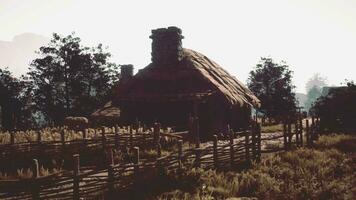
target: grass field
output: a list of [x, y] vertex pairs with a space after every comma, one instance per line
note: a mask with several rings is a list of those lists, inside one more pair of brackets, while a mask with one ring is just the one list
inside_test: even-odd
[[[261, 199], [355, 199], [356, 193], [356, 174], [355, 172], [356, 160], [354, 156], [356, 149], [356, 137], [347, 135], [329, 135], [327, 136], [321, 136], [317, 142], [314, 149], [301, 148], [288, 152], [265, 156], [260, 163], [253, 163], [252, 168], [241, 172], [220, 172], [211, 170], [207, 171], [203, 171], [199, 169], [194, 169], [184, 173], [180, 176], [174, 175], [168, 176], [155, 183], [158, 188], [151, 188], [149, 193], [145, 194], [145, 198], [156, 199], [224, 199], [232, 197], [251, 197]], [[160, 190], [154, 194], [151, 192]]]

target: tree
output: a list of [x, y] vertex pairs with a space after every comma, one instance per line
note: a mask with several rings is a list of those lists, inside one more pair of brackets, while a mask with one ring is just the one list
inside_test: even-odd
[[0, 69], [0, 92], [1, 122], [2, 128], [8, 130], [12, 130], [16, 128], [22, 128], [28, 126], [29, 121], [31, 114], [30, 109], [29, 111], [30, 106], [31, 96], [27, 93], [31, 90], [28, 90], [28, 86], [26, 81], [21, 79], [15, 78], [7, 68], [3, 70]]
[[315, 74], [310, 78], [306, 84], [306, 89], [307, 93], [313, 88], [315, 87], [321, 91], [322, 88], [326, 86], [327, 86], [327, 78], [322, 76], [318, 73]]
[[323, 87], [327, 86], [327, 79], [319, 74], [317, 73], [318, 74], [314, 74], [313, 77], [310, 78], [306, 84], [307, 98], [307, 99], [304, 105], [306, 110], [308, 111], [312, 106], [313, 103], [321, 96]]
[[260, 111], [264, 114], [269, 118], [273, 118], [278, 121], [282, 119], [286, 116], [292, 114], [296, 113], [296, 101], [295, 94], [292, 90], [296, 87], [292, 83], [292, 71], [290, 70], [288, 65], [284, 62], [280, 64], [276, 63], [270, 58], [261, 58], [260, 63], [250, 72], [247, 84], [249, 88], [261, 101], [261, 106]]
[[95, 109], [107, 101], [111, 94], [111, 89], [118, 79], [118, 73], [117, 66], [113, 63], [107, 62], [112, 54], [105, 52], [101, 44], [92, 48], [82, 46], [80, 38], [76, 37], [74, 33], [64, 37], [55, 33], [52, 39], [48, 45], [41, 47], [38, 53], [40, 57], [36, 59], [32, 62], [28, 76], [33, 86], [34, 96], [34, 100], [36, 104], [36, 109], [42, 112], [46, 118], [55, 124], [61, 124], [66, 116], [74, 115], [77, 116], [87, 116]]
[[311, 110], [314, 114], [321, 118], [321, 128], [326, 131], [348, 131], [354, 133], [356, 129], [356, 109], [355, 105], [356, 99], [356, 84], [352, 81], [348, 81], [347, 86], [337, 87], [330, 87], [327, 95], [324, 95], [318, 98]]

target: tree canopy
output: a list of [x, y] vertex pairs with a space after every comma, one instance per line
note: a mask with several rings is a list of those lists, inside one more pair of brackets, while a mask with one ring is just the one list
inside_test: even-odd
[[1, 122], [2, 128], [9, 130], [16, 128], [20, 128], [28, 126], [31, 121], [30, 112], [31, 102], [30, 104], [31, 95], [29, 95], [30, 89], [28, 82], [21, 78], [19, 79], [14, 77], [10, 71], [6, 67], [4, 70], [0, 69], [0, 92]]
[[289, 67], [285, 62], [280, 63], [280, 64], [273, 61], [272, 58], [261, 58], [260, 63], [250, 72], [247, 84], [249, 88], [261, 101], [261, 106], [260, 111], [268, 117], [280, 120], [288, 114], [295, 113], [296, 109], [296, 101], [295, 94], [292, 90], [296, 87], [292, 83], [292, 72]]
[[37, 110], [41, 111], [47, 119], [56, 124], [62, 123], [63, 119], [67, 116], [73, 115], [78, 116], [87, 116], [95, 109], [106, 102], [110, 96], [113, 85], [117, 82], [119, 77], [117, 67], [114, 63], [109, 62], [111, 54], [105, 51], [100, 43], [95, 47], [87, 47], [82, 45], [80, 38], [73, 33], [67, 36], [62, 36], [54, 32], [53, 37], [48, 45], [41, 47], [38, 53], [39, 57], [31, 62], [30, 70], [28, 77], [33, 88], [34, 100]]
[[321, 120], [321, 126], [323, 130], [330, 131], [350, 131], [354, 132], [356, 129], [356, 109], [355, 105], [356, 99], [356, 87], [355, 82], [351, 81], [347, 83], [347, 86], [337, 87], [330, 87], [328, 94], [319, 98], [314, 105], [311, 110], [313, 114], [319, 116]]

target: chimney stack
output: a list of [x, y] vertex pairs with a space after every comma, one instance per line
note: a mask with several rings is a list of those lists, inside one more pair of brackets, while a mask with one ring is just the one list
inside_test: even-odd
[[152, 30], [152, 34], [150, 37], [152, 40], [152, 54], [151, 52], [152, 57], [151, 59], [153, 64], [163, 65], [168, 64], [173, 64], [177, 63], [182, 60], [183, 55], [182, 40], [183, 38], [181, 29], [171, 26], [173, 27], [163, 28]]
[[119, 66], [121, 67], [121, 79], [120, 81], [124, 82], [132, 78], [133, 76], [133, 68], [134, 68], [132, 64], [127, 64]]

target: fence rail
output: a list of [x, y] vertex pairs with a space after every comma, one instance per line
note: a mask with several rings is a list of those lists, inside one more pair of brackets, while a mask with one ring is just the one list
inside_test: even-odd
[[[118, 147], [115, 142], [116, 134], [104, 143], [112, 148], [108, 152], [109, 161], [105, 169], [87, 168], [80, 167], [79, 158], [79, 154], [73, 155], [73, 169], [68, 171], [63, 171], [44, 177], [38, 177], [38, 171], [39, 163], [35, 159], [33, 165], [33, 177], [29, 179], [19, 180], [0, 181], [0, 199], [64, 199], [80, 199], [80, 197], [90, 198], [106, 192], [110, 194], [113, 190], [128, 189], [138, 181], [151, 176], [158, 176], [164, 172], [177, 172], [180, 170], [193, 168], [197, 167], [205, 169], [231, 169], [246, 164], [248, 165], [252, 160], [260, 160], [262, 153], [275, 151], [262, 150], [261, 142], [269, 140], [261, 137], [261, 128], [257, 123], [248, 130], [238, 133], [228, 130], [229, 136], [228, 140], [218, 140], [218, 136], [214, 135], [212, 143], [203, 144], [197, 143], [196, 148], [188, 148], [184, 149], [182, 140], [178, 140], [178, 148], [167, 155], [159, 157], [155, 161], [143, 160], [140, 159], [140, 148], [135, 146], [134, 151], [135, 157], [131, 163], [122, 164], [114, 163], [112, 156], [112, 150]], [[294, 133], [292, 131], [291, 124], [285, 124], [282, 135], [271, 137], [269, 139], [283, 139], [284, 144], [282, 148], [277, 150], [287, 150], [291, 148], [291, 144], [294, 143], [298, 146], [303, 146], [303, 135], [306, 137], [307, 145], [311, 144], [316, 135], [317, 123], [313, 123], [310, 127], [307, 119], [304, 130], [301, 122], [295, 123]], [[151, 139], [156, 141], [160, 137], [155, 130]], [[128, 141], [135, 141], [132, 136], [125, 136]]]

